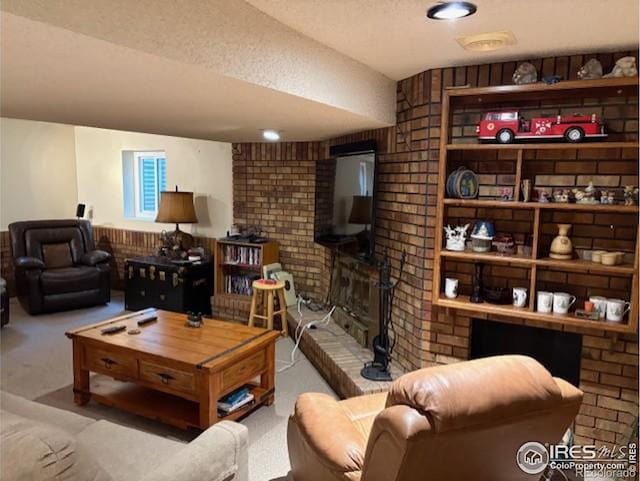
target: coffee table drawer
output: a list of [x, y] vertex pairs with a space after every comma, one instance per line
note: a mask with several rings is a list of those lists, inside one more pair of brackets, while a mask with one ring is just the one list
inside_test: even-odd
[[266, 356], [265, 351], [259, 351], [250, 356], [224, 370], [222, 374], [222, 381], [223, 389], [227, 389], [249, 380], [253, 377], [262, 373], [266, 368]]
[[129, 378], [137, 379], [138, 366], [135, 358], [120, 354], [98, 349], [86, 349], [85, 354], [86, 366], [88, 370], [105, 374], [110, 376], [123, 375]]
[[195, 392], [195, 382], [194, 375], [191, 373], [174, 369], [144, 361], [140, 361], [140, 379], [159, 386], [163, 386], [178, 391], [189, 393]]

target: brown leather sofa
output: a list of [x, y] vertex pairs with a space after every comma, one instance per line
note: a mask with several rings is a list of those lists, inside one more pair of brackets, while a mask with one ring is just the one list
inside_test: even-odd
[[23, 308], [31, 314], [58, 311], [108, 303], [110, 299], [110, 253], [95, 249], [91, 225], [87, 220], [47, 220], [16, 222], [9, 225], [12, 252], [14, 259], [17, 295]]
[[337, 401], [325, 394], [308, 393], [299, 396], [288, 426], [288, 446], [294, 481], [505, 481], [538, 480], [541, 475], [526, 475], [516, 464], [517, 450], [527, 441], [557, 443], [574, 420], [582, 400], [582, 392], [563, 380], [551, 376], [545, 368], [533, 359], [522, 356], [500, 356], [410, 372], [396, 380], [388, 393], [374, 394]]

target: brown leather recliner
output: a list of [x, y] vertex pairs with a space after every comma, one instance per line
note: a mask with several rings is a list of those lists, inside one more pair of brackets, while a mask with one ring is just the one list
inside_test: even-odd
[[31, 314], [58, 311], [108, 303], [110, 299], [110, 253], [95, 249], [91, 225], [87, 220], [45, 220], [16, 222], [9, 225], [12, 251], [14, 259], [17, 295], [23, 308]]
[[582, 392], [563, 380], [552, 377], [546, 369], [535, 360], [522, 356], [499, 356], [455, 364], [424, 369], [409, 373], [396, 380], [388, 393], [368, 395], [337, 401], [325, 394], [307, 393], [299, 397], [288, 425], [288, 447], [294, 481], [360, 480], [365, 481], [505, 481], [537, 480], [541, 475], [526, 475], [516, 464], [517, 451], [526, 441], [557, 443], [577, 415], [582, 399]]

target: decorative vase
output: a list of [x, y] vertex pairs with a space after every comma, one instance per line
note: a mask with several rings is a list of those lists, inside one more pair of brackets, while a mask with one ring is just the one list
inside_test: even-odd
[[571, 224], [558, 224], [559, 233], [553, 240], [550, 249], [550, 257], [554, 259], [569, 260], [573, 258], [573, 245], [567, 234], [571, 228]]

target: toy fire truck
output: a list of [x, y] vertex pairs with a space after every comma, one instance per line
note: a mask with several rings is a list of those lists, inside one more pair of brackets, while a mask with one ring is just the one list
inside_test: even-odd
[[600, 138], [607, 137], [603, 125], [598, 115], [558, 115], [554, 117], [540, 117], [527, 120], [520, 116], [518, 110], [487, 112], [476, 128], [479, 140], [508, 144], [521, 139], [526, 140], [535, 139], [539, 140], [554, 139], [561, 139], [573, 143], [580, 142], [588, 138]]

